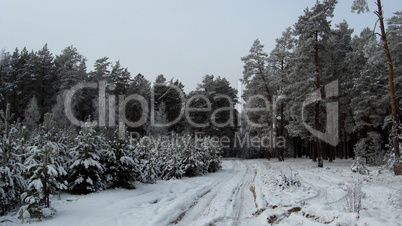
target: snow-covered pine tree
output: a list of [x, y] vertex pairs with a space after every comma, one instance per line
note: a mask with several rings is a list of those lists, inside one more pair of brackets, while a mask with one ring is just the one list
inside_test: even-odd
[[125, 139], [120, 139], [118, 130], [116, 130], [114, 134], [113, 138], [108, 141], [108, 149], [103, 151], [102, 156], [102, 162], [104, 162], [106, 179], [109, 187], [118, 187], [130, 189], [134, 189], [135, 188], [132, 182], [134, 182], [136, 178], [139, 173], [139, 165], [137, 159], [133, 158], [134, 147], [130, 145], [129, 141]]
[[21, 120], [19, 118], [16, 123], [12, 125], [10, 132], [11, 139], [14, 141], [13, 144], [15, 147], [15, 153], [19, 155], [21, 159], [19, 161], [24, 164], [27, 153], [27, 149], [30, 144], [31, 140], [30, 138], [35, 133], [29, 133], [25, 125], [19, 121]]
[[[399, 161], [400, 157], [399, 142], [399, 123], [400, 118], [399, 114], [398, 100], [395, 89], [396, 85], [395, 86], [396, 80], [394, 77], [397, 77], [394, 70], [395, 68], [395, 55], [393, 55], [393, 51], [395, 47], [395, 43], [393, 43], [394, 46], [389, 47], [390, 42], [393, 38], [390, 39], [389, 34], [386, 30], [384, 23], [383, 6], [380, 0], [376, 0], [377, 10], [373, 12], [378, 18], [376, 25], [378, 21], [380, 32], [376, 34], [378, 34], [381, 40], [380, 44], [385, 54], [387, 63], [382, 65], [383, 67], [388, 69], [388, 80], [389, 94], [392, 112], [391, 114], [392, 120], [392, 127], [391, 132], [393, 139], [393, 148], [395, 155], [395, 160], [394, 171], [395, 175], [402, 175], [402, 165]], [[352, 12], [363, 13], [369, 11], [369, 8], [366, 0], [354, 0], [352, 7]], [[397, 25], [396, 27], [401, 27]], [[391, 26], [391, 31], [393, 29]]]
[[[287, 104], [289, 111], [290, 121], [287, 127], [290, 134], [300, 134], [303, 139], [308, 138], [313, 143], [312, 147], [313, 160], [318, 162], [318, 167], [323, 167], [323, 148], [319, 139], [306, 132], [301, 115], [302, 108], [302, 104], [308, 94], [320, 89], [323, 83], [330, 82], [333, 77], [328, 71], [329, 54], [327, 52], [329, 47], [328, 42], [331, 32], [330, 28], [331, 24], [330, 18], [333, 17], [333, 14], [337, 0], [326, 0], [322, 2], [318, 1], [314, 7], [305, 9], [304, 15], [300, 16], [297, 23], [294, 26], [294, 33], [297, 37], [294, 55], [289, 72], [289, 81], [291, 85], [287, 87], [286, 93], [289, 101]], [[304, 115], [306, 115], [306, 122], [317, 130], [321, 130], [325, 124], [324, 115], [320, 113], [320, 105], [318, 101], [306, 108]]]
[[29, 148], [28, 156], [24, 164], [29, 177], [27, 190], [20, 196], [24, 203], [20, 210], [20, 217], [25, 220], [48, 218], [55, 214], [55, 210], [50, 205], [50, 199], [57, 191], [66, 189], [66, 183], [57, 181], [57, 177], [67, 174], [65, 170], [57, 160], [57, 158], [60, 152], [64, 147], [57, 142], [57, 127], [52, 115], [50, 114], [45, 114], [44, 118], [44, 122], [40, 128], [38, 136], [34, 138], [34, 145]]
[[156, 148], [155, 143], [160, 141], [154, 141], [147, 137], [143, 137], [135, 147], [135, 155], [139, 162], [140, 173], [137, 180], [146, 183], [151, 183], [151, 184], [155, 183], [158, 178], [160, 174], [157, 164], [158, 159], [159, 159], [157, 147]]
[[100, 161], [100, 155], [106, 143], [102, 137], [98, 135], [93, 127], [86, 127], [88, 128], [83, 128], [75, 139], [75, 147], [72, 148], [71, 153], [72, 163], [69, 168], [69, 184], [68, 188], [71, 192], [79, 194], [85, 194], [105, 189], [106, 185], [105, 180], [103, 175], [105, 170]]
[[[182, 158], [181, 154], [179, 150], [182, 145], [181, 141], [179, 141], [177, 145], [170, 143], [172, 142], [167, 142], [161, 146], [160, 153], [160, 159], [159, 164], [161, 176], [162, 179], [167, 180], [174, 178], [179, 178], [183, 177], [184, 173], [185, 173], [182, 164]], [[178, 137], [177, 135], [177, 139], [179, 139]]]
[[[246, 103], [245, 105], [245, 109], [250, 108], [263, 107], [267, 109], [266, 111], [250, 112], [246, 112], [244, 115], [248, 124], [248, 130], [252, 136], [258, 135], [263, 136], [272, 135], [270, 136], [275, 136], [277, 124], [276, 126], [273, 115], [275, 113], [273, 108], [274, 94], [276, 89], [275, 84], [271, 82], [274, 79], [270, 78], [272, 75], [271, 68], [268, 64], [268, 54], [263, 50], [264, 46], [260, 42], [258, 38], [253, 44], [249, 51], [248, 55], [241, 58], [244, 63], [243, 77], [242, 81], [246, 88], [243, 94], [243, 98]], [[276, 150], [266, 150], [264, 149], [266, 158], [270, 157], [272, 152], [276, 152]], [[264, 99], [258, 98], [253, 98], [259, 95], [265, 98]], [[262, 125], [261, 127], [254, 124]]]
[[[271, 52], [268, 58], [269, 65], [272, 69], [270, 79], [272, 86], [276, 87], [276, 95], [282, 99], [279, 99], [280, 105], [274, 107], [280, 108], [274, 112], [278, 115], [280, 122], [278, 122], [278, 136], [285, 136], [284, 104], [287, 100], [283, 100], [285, 88], [289, 83], [287, 78], [289, 66], [290, 61], [293, 56], [293, 50], [295, 42], [292, 29], [289, 26], [282, 34], [282, 38], [276, 39], [276, 43], [275, 47]], [[278, 161], [284, 161], [285, 153], [285, 148], [278, 148]], [[296, 155], [296, 150], [294, 153], [294, 158]]]
[[[394, 70], [395, 75], [402, 75], [402, 14], [402, 10], [393, 13], [396, 14], [388, 20], [388, 30], [387, 28], [388, 39], [391, 56], [393, 56]], [[390, 136], [389, 140], [390, 140], [389, 144], [391, 144], [389, 149], [393, 153], [388, 153], [384, 163], [388, 166], [394, 166], [396, 162], [402, 162], [402, 156], [399, 154], [399, 161], [396, 161], [395, 156], [395, 147], [394, 143], [395, 141], [391, 130]], [[396, 100], [399, 100], [398, 107], [402, 106], [402, 76], [395, 76], [394, 79], [395, 90]], [[399, 138], [399, 150], [402, 150], [402, 121], [400, 109], [398, 113], [399, 117], [399, 121], [397, 131]], [[402, 164], [399, 164], [399, 168], [394, 169], [396, 175], [402, 174]], [[393, 120], [387, 120], [386, 124], [391, 123]], [[398, 170], [401, 172], [396, 172]]]
[[382, 164], [382, 159], [383, 161], [384, 154], [381, 149], [381, 135], [375, 131], [371, 132], [369, 132], [366, 137], [362, 138], [356, 143], [354, 148], [355, 156], [359, 158], [363, 161], [364, 159], [364, 164], [378, 165]]
[[185, 171], [185, 175], [190, 177], [194, 176], [198, 176], [204, 174], [208, 169], [204, 156], [202, 144], [195, 145], [194, 139], [190, 139], [187, 145], [183, 145], [182, 149], [180, 150], [182, 157], [183, 155], [182, 160], [183, 170]]
[[340, 131], [339, 135], [340, 141], [340, 149], [338, 152], [338, 157], [343, 158], [347, 158], [353, 153], [349, 149], [347, 143], [351, 136], [350, 136], [353, 132], [354, 123], [352, 111], [352, 107], [350, 103], [351, 97], [351, 93], [355, 84], [353, 81], [354, 77], [358, 77], [360, 72], [366, 61], [364, 57], [357, 52], [355, 52], [353, 46], [354, 42], [352, 38], [353, 29], [351, 29], [346, 21], [340, 23], [335, 25], [337, 28], [332, 30], [332, 36], [330, 37], [329, 48], [331, 51], [329, 52], [331, 60], [329, 63], [329, 69], [338, 80], [340, 89], [339, 90], [339, 119]]
[[4, 130], [4, 134], [2, 137], [0, 144], [0, 214], [1, 215], [5, 214], [8, 211], [16, 207], [21, 203], [19, 197], [25, 188], [27, 186], [23, 177], [23, 166], [21, 163], [21, 159], [22, 157], [20, 152], [18, 152], [18, 145], [22, 139], [17, 136], [17, 131], [10, 126], [13, 116], [10, 112], [10, 106], [8, 103], [7, 107], [6, 112], [2, 111], [0, 113], [3, 122]]
[[207, 161], [206, 164], [208, 166], [207, 171], [211, 173], [211, 172], [215, 172], [222, 168], [221, 164], [222, 164], [221, 152], [222, 148], [219, 144], [212, 145], [210, 144], [213, 144], [213, 141], [209, 140], [212, 138], [207, 137], [208, 140], [202, 144], [203, 150], [204, 153], [205, 151], [205, 156], [207, 156], [206, 161]]

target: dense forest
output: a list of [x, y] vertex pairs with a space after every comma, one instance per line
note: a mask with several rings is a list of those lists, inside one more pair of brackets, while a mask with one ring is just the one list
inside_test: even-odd
[[[185, 94], [183, 84], [179, 81], [159, 75], [153, 83], [141, 74], [133, 75], [119, 62], [110, 62], [107, 56], [95, 61], [92, 71], [87, 71], [87, 59], [73, 46], [67, 47], [58, 54], [52, 54], [47, 45], [36, 51], [16, 48], [13, 53], [2, 51], [0, 58], [0, 85], [1, 129], [2, 139], [0, 145], [0, 197], [1, 215], [21, 205], [21, 218], [52, 216], [50, 197], [64, 190], [74, 193], [83, 194], [114, 187], [133, 188], [132, 181], [153, 183], [157, 180], [199, 175], [220, 169], [221, 157], [262, 158], [278, 158], [281, 162], [289, 158], [308, 157], [322, 168], [325, 160], [356, 158], [360, 164], [384, 165], [393, 166], [395, 135], [401, 140], [401, 121], [402, 11], [397, 12], [387, 20], [386, 36], [393, 67], [397, 118], [393, 119], [388, 75], [389, 69], [381, 38], [374, 29], [366, 28], [356, 36], [346, 21], [336, 24], [330, 23], [337, 1], [324, 1], [305, 11], [294, 25], [286, 29], [276, 41], [276, 46], [270, 53], [264, 52], [264, 46], [257, 38], [252, 44], [249, 53], [241, 58], [244, 63], [242, 82], [245, 88], [240, 98], [237, 91], [225, 78], [207, 74], [195, 90]], [[337, 141], [335, 145], [320, 140], [307, 129], [306, 125], [322, 132], [327, 131], [329, 104], [337, 103], [336, 137]], [[66, 100], [69, 91], [78, 84], [95, 84], [93, 88], [82, 88], [73, 95], [71, 110], [75, 118], [87, 125], [96, 120], [100, 126], [78, 126], [71, 122], [66, 114]], [[307, 95], [318, 90], [326, 97], [304, 106]], [[121, 136], [121, 114], [125, 115], [123, 123], [137, 122], [144, 119], [141, 125], [124, 127], [125, 140]], [[327, 84], [335, 84], [336, 94], [326, 91]], [[126, 98], [134, 95], [141, 96], [147, 104], [143, 105], [138, 99]], [[214, 146], [214, 138], [228, 138]], [[164, 124], [175, 121], [171, 125], [159, 127], [154, 123]], [[101, 102], [100, 92], [105, 88], [105, 97]], [[397, 122], [398, 128], [393, 132], [393, 120]], [[236, 106], [242, 104], [242, 110], [238, 111]], [[262, 144], [262, 137], [270, 144]], [[263, 108], [267, 110], [248, 111]]]

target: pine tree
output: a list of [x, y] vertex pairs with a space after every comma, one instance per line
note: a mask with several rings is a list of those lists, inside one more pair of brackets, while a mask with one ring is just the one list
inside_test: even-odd
[[[243, 98], [245, 100], [246, 104], [245, 108], [257, 108], [266, 107], [268, 111], [264, 112], [260, 111], [256, 112], [246, 112], [245, 116], [248, 118], [250, 133], [253, 135], [271, 136], [271, 139], [276, 136], [276, 131], [277, 127], [276, 122], [276, 113], [274, 110], [274, 95], [277, 88], [275, 83], [271, 77], [273, 74], [268, 63], [268, 54], [263, 51], [264, 45], [260, 44], [260, 42], [257, 38], [254, 42], [247, 56], [240, 58], [244, 63], [243, 77], [242, 81], [246, 86], [246, 90], [244, 91]], [[270, 150], [266, 150], [266, 158], [270, 158], [271, 153], [276, 153], [276, 149], [271, 145]], [[251, 97], [255, 97], [257, 95], [262, 95], [265, 99], [257, 98], [251, 99]], [[277, 155], [279, 159], [282, 160], [281, 155]], [[250, 123], [259, 124], [259, 126], [253, 125]], [[265, 123], [266, 127], [259, 128], [264, 125]]]
[[110, 58], [106, 57], [102, 57], [104, 58], [97, 59], [95, 62], [94, 67], [94, 71], [91, 71], [89, 74], [89, 79], [96, 82], [99, 81], [105, 81], [110, 82], [111, 78], [110, 74], [109, 67], [111, 64], [108, 60]]
[[135, 180], [139, 173], [139, 166], [137, 160], [133, 157], [134, 147], [130, 145], [127, 139], [123, 139], [119, 138], [119, 131], [116, 130], [114, 134], [113, 138], [108, 141], [109, 146], [108, 150], [104, 150], [102, 156], [105, 168], [105, 173], [109, 187], [120, 187], [130, 189], [134, 189], [134, 185], [132, 184]]
[[[277, 96], [283, 97], [285, 94], [285, 88], [288, 83], [287, 76], [290, 62], [293, 55], [293, 50], [295, 42], [292, 32], [291, 28], [289, 27], [282, 33], [282, 37], [276, 40], [276, 46], [271, 52], [268, 58], [269, 65], [272, 69], [272, 75], [270, 80], [274, 83], [277, 88]], [[284, 104], [285, 100], [281, 100], [280, 105], [280, 111], [279, 115], [280, 119], [280, 126], [278, 129], [278, 134], [283, 137], [285, 134]], [[284, 161], [284, 154], [285, 150], [281, 147], [278, 151], [278, 157], [279, 161]], [[274, 108], [279, 107], [277, 106], [273, 106]]]
[[[139, 121], [144, 114], [146, 114], [147, 120], [144, 124], [135, 128], [128, 128], [132, 131], [138, 132], [140, 135], [144, 135], [149, 127], [149, 119], [150, 121], [149, 112], [147, 114], [138, 101], [132, 101], [127, 104], [125, 111], [127, 120], [134, 122]], [[143, 75], [139, 74], [134, 77], [134, 78], [128, 88], [127, 95], [136, 94], [144, 97], [148, 104], [150, 103], [151, 93], [151, 84]]]
[[33, 129], [37, 126], [40, 120], [40, 109], [39, 109], [37, 101], [35, 97], [33, 97], [29, 103], [24, 114], [24, 123], [27, 127], [28, 128], [32, 130]]
[[[198, 85], [197, 89], [189, 94], [189, 100], [191, 97], [190, 107], [197, 109], [211, 109], [208, 111], [197, 111], [189, 112], [189, 117], [193, 123], [190, 123], [189, 128], [193, 133], [200, 132], [209, 136], [220, 137], [227, 137], [231, 138], [235, 137], [235, 133], [237, 130], [237, 115], [238, 113], [234, 106], [238, 103], [237, 96], [237, 90], [233, 88], [227, 80], [218, 76], [210, 75], [206, 75], [203, 79], [202, 83]], [[228, 143], [228, 148], [225, 150], [228, 157], [233, 147], [233, 143]], [[200, 99], [198, 96], [204, 97]]]
[[131, 77], [130, 73], [127, 68], [122, 68], [120, 64], [120, 61], [117, 61], [112, 67], [112, 69], [110, 75], [111, 79], [113, 83], [116, 87], [114, 88], [113, 93], [116, 95], [122, 95], [127, 94], [129, 86], [131, 82]]
[[185, 175], [190, 177], [202, 175], [208, 172], [209, 168], [209, 164], [212, 162], [209, 155], [207, 144], [209, 137], [205, 137], [204, 142], [195, 143], [194, 139], [187, 139], [187, 144], [182, 146], [180, 150], [182, 156], [182, 160], [183, 170], [185, 171]]
[[64, 108], [65, 103], [65, 99], [67, 92], [65, 89], [64, 92], [61, 92], [57, 95], [56, 102], [52, 109], [51, 110], [52, 115], [56, 118], [58, 119], [58, 126], [61, 128], [66, 129], [71, 127], [72, 125], [65, 113], [65, 106]]
[[169, 132], [173, 132], [179, 134], [185, 131], [186, 123], [184, 117], [179, 118], [180, 114], [182, 117], [184, 112], [185, 98], [186, 98], [183, 90], [185, 86], [180, 82], [178, 80], [174, 81], [173, 80], [167, 81], [163, 75], [159, 75], [155, 80], [153, 91], [153, 95], [154, 99], [151, 102], [151, 115], [154, 108], [160, 105], [162, 101], [166, 104], [167, 121], [168, 123], [176, 122], [167, 128]]
[[[304, 130], [302, 123], [303, 121], [300, 116], [301, 109], [299, 105], [303, 103], [305, 95], [320, 89], [322, 82], [331, 79], [326, 66], [328, 61], [327, 54], [322, 53], [328, 51], [328, 40], [331, 33], [329, 18], [333, 17], [333, 13], [337, 0], [326, 0], [321, 3], [318, 1], [312, 9], [306, 9], [304, 15], [300, 16], [298, 21], [294, 26], [295, 30], [295, 34], [298, 38], [294, 52], [295, 56], [295, 60], [290, 73], [290, 81], [292, 85], [287, 93], [295, 106], [291, 113], [293, 118], [290, 122], [289, 129]], [[319, 115], [320, 109], [319, 101], [315, 105], [314, 113], [307, 116], [310, 120], [316, 130], [320, 130], [323, 125], [323, 117]], [[309, 137], [315, 140], [313, 161], [318, 158], [318, 167], [323, 167], [322, 145], [318, 138]]]
[[166, 105], [162, 100], [159, 105], [157, 110], [155, 112], [155, 117], [154, 122], [155, 126], [150, 126], [148, 129], [148, 134], [154, 136], [155, 138], [160, 137], [166, 135], [168, 135], [168, 128], [165, 127], [167, 126], [163, 126], [168, 122], [167, 116], [168, 118], [167, 112]]
[[[402, 142], [402, 138], [401, 140], [402, 134], [402, 115], [400, 110], [402, 105], [402, 76], [397, 76], [402, 74], [402, 35], [401, 37], [402, 31], [402, 10], [394, 13], [395, 15], [388, 20], [388, 26], [387, 33], [389, 45], [390, 53], [392, 57], [395, 77], [394, 76], [395, 94], [397, 102], [396, 104], [397, 106], [398, 123], [399, 129], [398, 127], [399, 143], [399, 150], [401, 150]], [[390, 149], [395, 155], [394, 134], [390, 133], [390, 139], [392, 146]], [[392, 120], [387, 120], [387, 124], [388, 122], [394, 123]]]
[[64, 183], [57, 180], [57, 177], [62, 176], [67, 174], [61, 163], [56, 160], [61, 151], [65, 147], [57, 142], [57, 127], [52, 115], [50, 114], [46, 114], [38, 135], [34, 140], [35, 140], [34, 146], [31, 146], [24, 164], [26, 168], [29, 177], [27, 189], [22, 195], [21, 197], [25, 205], [21, 207], [20, 213], [20, 217], [24, 219], [37, 219], [48, 218], [55, 214], [55, 210], [50, 205], [51, 198], [57, 191], [66, 189], [66, 182]]
[[384, 156], [381, 149], [381, 145], [382, 141], [381, 136], [378, 132], [372, 131], [374, 132], [369, 132], [366, 137], [361, 139], [356, 143], [354, 151], [355, 151], [355, 155], [360, 158], [364, 159], [366, 164], [377, 165], [381, 165], [383, 160]]
[[172, 142], [167, 142], [161, 146], [159, 153], [160, 151], [160, 160], [158, 166], [160, 169], [161, 179], [168, 180], [174, 178], [181, 178], [184, 176], [185, 172], [182, 162], [183, 160], [181, 153], [182, 142], [177, 145], [170, 143]]
[[[146, 137], [143, 137], [136, 146], [136, 157], [139, 161], [140, 175], [139, 175], [137, 180], [142, 182], [145, 183], [150, 183], [152, 184], [157, 182], [155, 181], [159, 178], [160, 172], [157, 166], [157, 162], [159, 158], [159, 151], [157, 146], [156, 148], [154, 141], [153, 141]], [[160, 139], [159, 141], [156, 142], [160, 142]]]
[[49, 111], [55, 100], [56, 95], [57, 91], [58, 80], [54, 72], [54, 58], [50, 52], [46, 43], [43, 48], [34, 53], [28, 60], [27, 65], [29, 76], [31, 80], [33, 93], [37, 98], [38, 104], [40, 111], [41, 121], [45, 113]]
[[25, 188], [26, 184], [23, 175], [23, 166], [21, 163], [22, 155], [18, 151], [19, 147], [17, 145], [20, 141], [21, 137], [16, 136], [18, 132], [14, 130], [11, 124], [14, 115], [10, 113], [10, 104], [8, 104], [6, 112], [2, 111], [0, 113], [3, 121], [4, 131], [0, 145], [0, 160], [1, 158], [0, 169], [0, 215], [4, 215], [8, 211], [16, 207], [21, 203], [19, 197]]
[[[332, 30], [332, 34], [329, 42], [329, 50], [330, 58], [328, 71], [334, 78], [338, 79], [341, 89], [339, 89], [339, 126], [340, 124], [339, 131], [340, 144], [338, 147], [338, 157], [343, 158], [348, 157], [347, 142], [354, 130], [354, 123], [352, 106], [350, 103], [352, 95], [351, 94], [355, 85], [353, 81], [355, 78], [359, 77], [359, 74], [366, 62], [365, 58], [354, 48], [354, 44], [357, 39], [354, 42], [352, 38], [353, 29], [350, 28], [346, 21], [340, 23], [335, 25], [337, 28]], [[335, 153], [329, 153], [330, 161], [332, 160], [331, 156]], [[333, 151], [332, 146], [329, 150]]]
[[0, 101], [2, 104], [2, 108], [5, 109], [7, 103], [12, 102], [14, 103], [14, 101], [10, 99], [12, 95], [11, 94], [15, 92], [16, 85], [15, 82], [14, 73], [12, 73], [12, 56], [7, 52], [3, 49], [0, 54]]
[[72, 163], [69, 168], [69, 190], [74, 193], [85, 194], [105, 189], [106, 186], [103, 174], [104, 174], [105, 170], [104, 166], [100, 162], [100, 158], [101, 152], [104, 148], [105, 142], [103, 138], [97, 135], [95, 130], [92, 127], [81, 129], [78, 135], [75, 139], [75, 147], [71, 151]]
[[[393, 149], [395, 156], [395, 162], [394, 173], [397, 175], [402, 174], [402, 170], [400, 170], [402, 167], [399, 162], [400, 157], [399, 142], [399, 121], [398, 110], [395, 91], [394, 70], [393, 56], [391, 54], [388, 41], [388, 36], [385, 29], [383, 13], [383, 7], [381, 3], [381, 0], [377, 0], [376, 4], [378, 9], [378, 10], [373, 13], [378, 17], [380, 28], [380, 33], [378, 33], [381, 39], [383, 50], [385, 54], [388, 65], [388, 79], [392, 112], [392, 129], [391, 131], [393, 139]], [[366, 0], [354, 0], [352, 7], [352, 11], [357, 11], [357, 13], [363, 13], [369, 10], [368, 5]]]
[[13, 53], [12, 62], [12, 73], [14, 73], [15, 83], [17, 87], [14, 91], [12, 99], [14, 99], [14, 103], [10, 102], [10, 104], [15, 107], [13, 108], [17, 118], [23, 118], [25, 109], [29, 102], [32, 97], [33, 93], [32, 94], [33, 89], [32, 82], [28, 68], [28, 64], [30, 57], [34, 55], [32, 53], [31, 55], [25, 47], [19, 52], [17, 48]]
[[69, 46], [62, 50], [61, 54], [56, 56], [54, 61], [55, 67], [55, 72], [58, 78], [58, 93], [60, 93], [67, 89], [69, 89], [73, 86], [77, 84], [86, 80], [87, 79], [86, 68], [86, 61], [85, 57], [78, 53], [78, 51], [74, 46]]
[[206, 137], [203, 143], [194, 145], [201, 145], [202, 149], [202, 152], [206, 154], [203, 155], [205, 156], [204, 160], [206, 164], [206, 171], [210, 173], [218, 171], [218, 170], [223, 167], [221, 166], [222, 162], [221, 155], [221, 151], [222, 147], [219, 146], [221, 145], [210, 145], [214, 143], [213, 142], [210, 137]]

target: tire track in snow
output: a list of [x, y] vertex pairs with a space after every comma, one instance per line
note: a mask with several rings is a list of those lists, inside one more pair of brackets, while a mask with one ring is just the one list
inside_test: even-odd
[[[347, 193], [340, 198], [333, 200], [329, 200], [329, 194], [328, 187], [333, 188], [333, 184], [337, 184], [337, 190], [341, 190], [344, 191], [344, 190], [339, 183], [339, 180], [331, 179], [327, 176], [315, 175], [316, 179], [312, 180], [313, 179], [307, 179], [305, 176], [299, 175], [299, 178], [303, 180], [303, 183], [310, 185], [317, 193], [311, 197], [304, 199], [299, 201], [299, 203], [303, 203], [311, 200], [315, 200], [317, 199], [323, 203], [324, 204], [331, 204], [339, 202], [346, 198], [348, 194]], [[308, 181], [317, 181], [326, 182], [324, 183], [330, 184], [330, 186], [313, 184]]]
[[[254, 167], [248, 162], [250, 161], [248, 161], [242, 162], [247, 166], [247, 170], [245, 175], [246, 181], [240, 188], [241, 195], [240, 200], [240, 206], [238, 210], [236, 221], [238, 223], [240, 223], [241, 219], [251, 216], [254, 211], [254, 209], [250, 208], [243, 208], [246, 206], [246, 202], [248, 204], [253, 203], [255, 204], [256, 197], [254, 197], [252, 192], [250, 189], [254, 180], [256, 176], [256, 172]], [[250, 199], [251, 196], [251, 201]]]
[[[189, 222], [193, 222], [202, 216], [208, 216], [211, 210], [212, 204], [211, 204], [218, 194], [220, 194], [225, 184], [236, 176], [236, 172], [230, 177], [226, 177], [226, 180], [217, 180], [215, 184], [211, 185], [210, 190], [199, 197], [186, 210], [174, 221], [170, 223], [172, 224], [187, 225], [182, 222], [190, 221]], [[232, 167], [235, 168], [235, 171], [238, 171], [239, 167], [237, 160], [232, 162]], [[193, 215], [196, 214], [196, 216]]]
[[214, 189], [208, 194], [199, 198], [194, 206], [185, 212], [184, 217], [177, 223], [180, 225], [196, 224], [197, 225], [204, 225], [227, 222], [228, 223], [240, 223], [242, 219], [250, 216], [254, 210], [255, 207], [251, 190], [250, 192], [250, 187], [255, 177], [256, 170], [254, 168], [247, 160], [233, 160], [233, 168], [234, 172], [232, 176], [217, 183]]

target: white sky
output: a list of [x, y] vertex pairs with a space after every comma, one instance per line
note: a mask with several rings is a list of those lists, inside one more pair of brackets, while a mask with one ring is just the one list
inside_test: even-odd
[[[108, 56], [112, 62], [120, 60], [123, 67], [127, 67], [133, 76], [139, 73], [143, 74], [152, 82], [158, 74], [164, 74], [168, 79], [172, 78], [179, 79], [185, 86], [185, 92], [192, 91], [207, 73], [226, 77], [236, 89], [238, 80], [242, 77], [243, 65], [240, 58], [247, 55], [254, 40], [259, 38], [268, 54], [275, 45], [275, 38], [279, 38], [283, 30], [294, 24], [307, 6], [312, 7], [317, 0], [251, 0], [158, 0], [128, 1], [72, 0], [68, 1], [50, 0], [0, 0], [0, 49], [4, 48], [11, 53], [17, 46], [20, 50], [25, 46], [30, 50], [39, 50], [47, 42], [51, 53], [58, 54], [66, 47], [72, 45], [88, 59], [87, 66], [90, 71], [96, 59]], [[350, 12], [352, 0], [339, 0], [333, 21], [333, 25], [345, 19], [357, 33], [365, 27], [373, 28], [377, 17], [372, 12], [358, 15]], [[383, 0], [385, 18], [389, 18], [394, 12], [402, 9], [402, 0]], [[374, 0], [369, 0], [371, 12], [375, 10]]]

